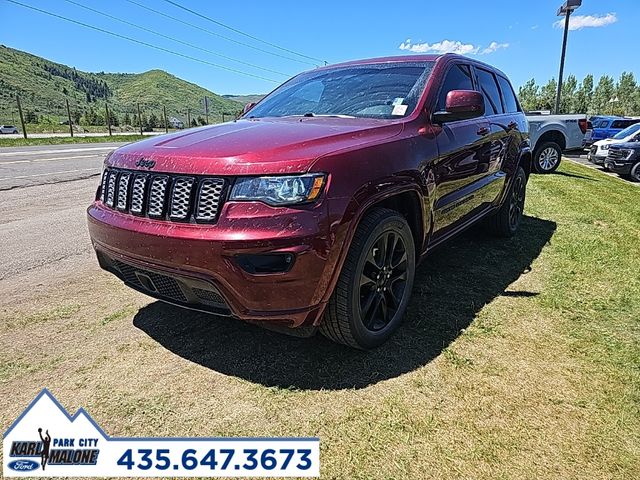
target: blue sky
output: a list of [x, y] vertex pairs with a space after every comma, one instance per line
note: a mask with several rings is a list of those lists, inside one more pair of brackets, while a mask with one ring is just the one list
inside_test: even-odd
[[[533, 76], [540, 84], [557, 75], [563, 29], [553, 26], [560, 0], [423, 1], [413, 5], [386, 1], [267, 1], [216, 1], [172, 0], [182, 5], [258, 38], [308, 56], [334, 63], [351, 59], [404, 54], [414, 51], [458, 51], [481, 59], [505, 71], [517, 87]], [[314, 61], [283, 51], [221, 27], [161, 0], [134, 0], [157, 10], [217, 34], [213, 35], [155, 14], [123, 0], [74, 0], [92, 8], [194, 45], [208, 51], [199, 50], [126, 25], [61, 0], [18, 0], [23, 3], [209, 62], [278, 81], [273, 82], [229, 71], [116, 38], [0, 0], [0, 43], [87, 71], [138, 72], [159, 68], [222, 94], [265, 93], [291, 75], [313, 67]], [[640, 0], [583, 0], [569, 35], [565, 74], [573, 73], [580, 79], [587, 73], [612, 75], [617, 78], [622, 71], [631, 71], [640, 78], [640, 62], [632, 53], [640, 23]], [[292, 58], [283, 58], [220, 38], [226, 37]], [[235, 62], [212, 54], [217, 53], [244, 63]], [[262, 67], [270, 71], [249, 67], [246, 63]]]

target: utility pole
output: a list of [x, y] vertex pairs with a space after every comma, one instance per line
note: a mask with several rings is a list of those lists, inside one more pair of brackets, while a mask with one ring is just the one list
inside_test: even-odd
[[205, 117], [206, 123], [208, 126], [209, 122], [208, 103], [208, 99], [205, 95], [204, 99], [205, 113]]
[[110, 117], [109, 112], [108, 105], [105, 101], [106, 122], [109, 132], [109, 136], [112, 136], [112, 131], [110, 121]]
[[168, 133], [168, 126], [166, 110], [166, 106], [164, 104], [163, 106], [163, 111], [164, 121], [165, 129], [165, 133]]
[[71, 116], [70, 111], [69, 103], [68, 98], [65, 99], [66, 103], [66, 107], [68, 115], [68, 119], [70, 132], [70, 135], [73, 139], [73, 128]]
[[21, 122], [23, 133], [24, 138], [27, 139], [27, 132], [25, 124], [19, 95], [16, 95], [17, 105]]
[[138, 118], [140, 133], [141, 137], [143, 134], [142, 120], [140, 110], [140, 105], [138, 102], [137, 106]]
[[561, 91], [562, 87], [564, 66], [567, 40], [570, 16], [572, 12], [581, 6], [582, 0], [566, 0], [557, 12], [558, 17], [564, 15], [565, 19], [564, 24], [564, 29], [560, 65], [556, 96], [554, 113], [558, 114], [560, 109]]
[[191, 123], [190, 108], [188, 108], [187, 111], [187, 118], [188, 122], [187, 128], [189, 128], [191, 127]]

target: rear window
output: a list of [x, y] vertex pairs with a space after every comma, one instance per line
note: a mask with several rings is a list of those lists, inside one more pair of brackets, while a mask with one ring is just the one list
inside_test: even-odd
[[609, 123], [609, 121], [607, 120], [602, 120], [596, 124], [595, 127], [596, 128], [607, 128]]
[[520, 111], [516, 98], [511, 85], [509, 81], [501, 76], [497, 76], [498, 81], [503, 97], [505, 104], [506, 112], [510, 113], [514, 113]]
[[501, 102], [500, 95], [496, 81], [492, 73], [488, 71], [478, 68], [477, 71], [480, 90], [484, 96], [485, 102], [485, 115], [491, 115], [504, 113]]

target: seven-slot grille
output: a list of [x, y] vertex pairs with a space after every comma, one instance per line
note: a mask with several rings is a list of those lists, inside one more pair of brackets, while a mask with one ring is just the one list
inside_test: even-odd
[[108, 168], [104, 171], [101, 185], [100, 200], [108, 207], [141, 216], [178, 221], [215, 222], [224, 198], [226, 182], [222, 178], [200, 177], [149, 173]]
[[610, 147], [608, 154], [608, 160], [615, 160], [626, 159], [630, 152], [629, 150], [621, 149], [611, 149]]

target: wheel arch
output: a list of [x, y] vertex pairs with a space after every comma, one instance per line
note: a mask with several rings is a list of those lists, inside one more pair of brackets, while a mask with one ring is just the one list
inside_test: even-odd
[[565, 135], [562, 131], [555, 129], [551, 128], [543, 132], [538, 138], [536, 143], [535, 150], [536, 150], [542, 145], [547, 142], [553, 142], [559, 145], [559, 146], [563, 152], [566, 147], [567, 143], [567, 139]]
[[406, 218], [411, 229], [416, 251], [416, 262], [420, 258], [432, 224], [432, 217], [430, 211], [425, 211], [425, 202], [423, 193], [420, 187], [412, 182], [378, 191], [375, 195], [367, 196], [366, 200], [360, 199], [356, 196], [352, 198], [345, 211], [355, 212], [348, 218], [342, 219], [349, 224], [338, 259], [333, 269], [333, 273], [327, 289], [324, 294], [322, 301], [326, 303], [333, 292], [357, 228], [363, 217], [374, 208], [389, 208], [397, 211]]

